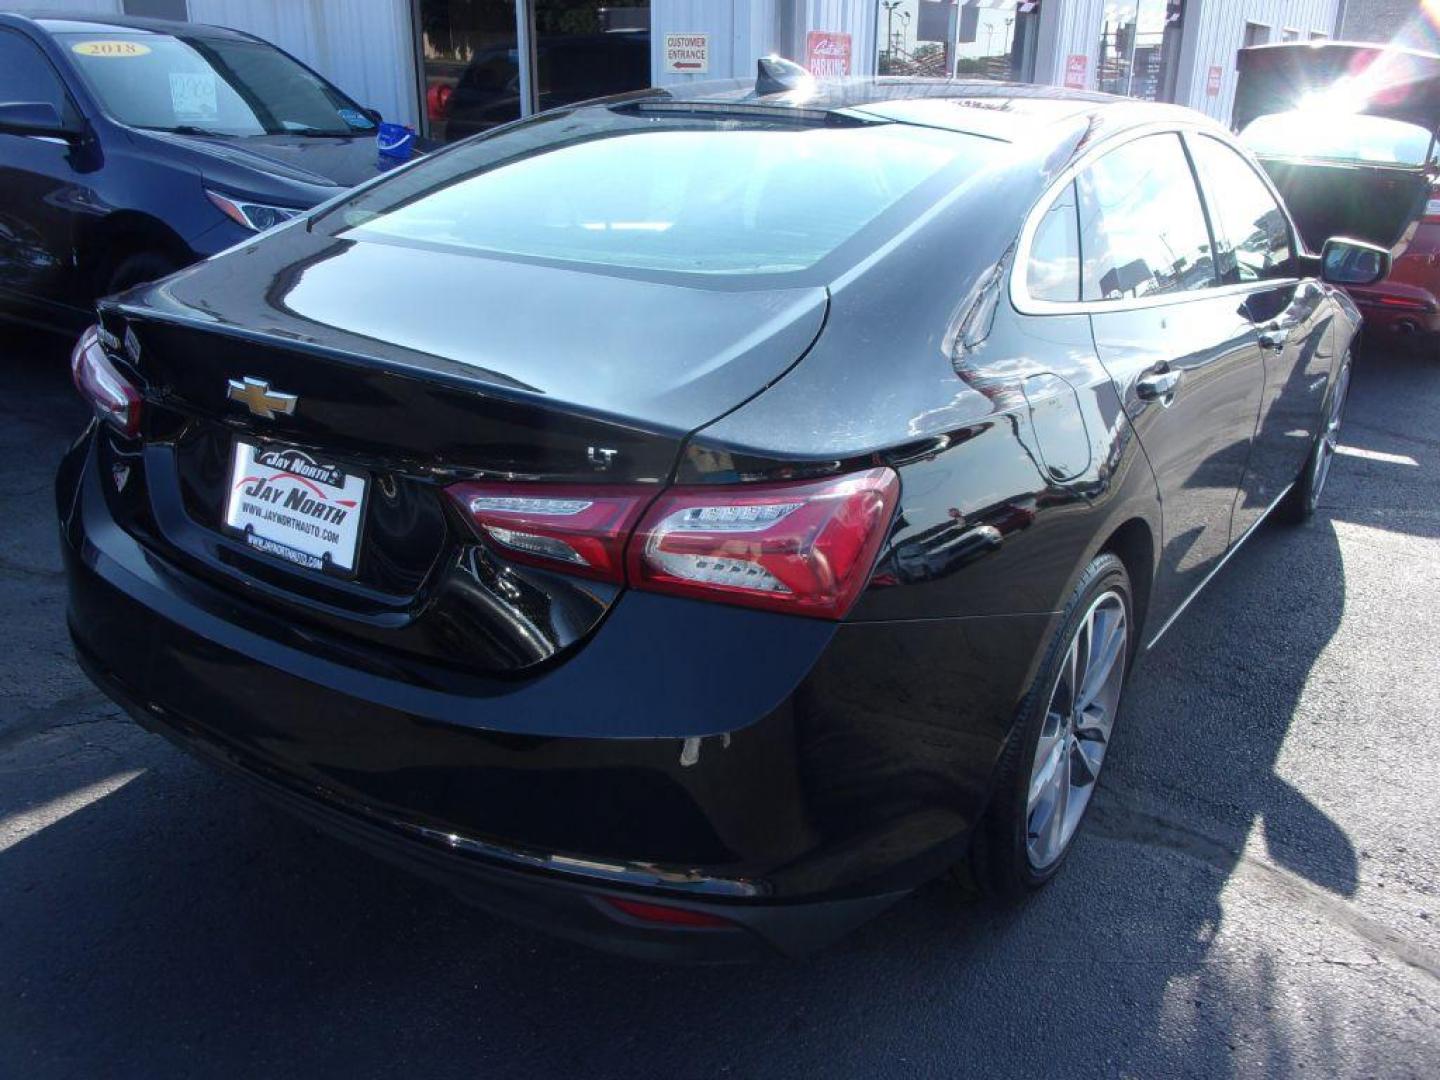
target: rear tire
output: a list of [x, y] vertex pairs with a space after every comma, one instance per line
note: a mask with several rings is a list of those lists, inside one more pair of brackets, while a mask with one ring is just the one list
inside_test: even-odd
[[1294, 525], [1304, 524], [1312, 519], [1319, 505], [1339, 443], [1339, 435], [1351, 379], [1351, 358], [1347, 353], [1332, 387], [1325, 409], [1323, 426], [1317, 437], [1305, 465], [1290, 492], [1276, 509], [1277, 520]]
[[180, 268], [179, 264], [167, 254], [154, 250], [139, 252], [123, 257], [111, 270], [103, 287], [103, 295], [111, 295], [166, 276]]
[[1130, 661], [1134, 621], [1131, 583], [1122, 560], [1106, 552], [1092, 561], [1081, 575], [1037, 677], [1025, 699], [1002, 760], [995, 794], [971, 846], [971, 866], [977, 884], [991, 895], [1013, 902], [1042, 887], [1060, 871], [1088, 810], [1113, 732]]

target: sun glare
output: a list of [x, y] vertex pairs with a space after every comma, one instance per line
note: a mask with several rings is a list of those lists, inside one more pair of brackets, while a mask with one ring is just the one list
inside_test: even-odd
[[1408, 20], [1392, 39], [1393, 43], [1429, 51], [1440, 51], [1440, 0], [1421, 0], [1418, 12]]
[[1361, 79], [1347, 78], [1338, 81], [1330, 87], [1310, 91], [1301, 98], [1298, 108], [1308, 113], [1357, 113], [1363, 109], [1367, 100], [1367, 94]]

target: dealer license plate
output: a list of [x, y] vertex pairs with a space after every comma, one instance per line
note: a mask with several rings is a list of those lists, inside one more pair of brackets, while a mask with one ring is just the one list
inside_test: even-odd
[[292, 447], [274, 444], [259, 445], [239, 440], [235, 441], [225, 515], [226, 527], [239, 534], [252, 548], [307, 568], [350, 575], [354, 572], [368, 480], [363, 474]]

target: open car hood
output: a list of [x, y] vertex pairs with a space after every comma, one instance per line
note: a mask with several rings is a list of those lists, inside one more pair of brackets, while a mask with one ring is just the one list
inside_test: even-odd
[[1432, 132], [1440, 127], [1440, 55], [1376, 44], [1329, 42], [1321, 43], [1287, 43], [1249, 47], [1238, 52], [1238, 78], [1232, 121], [1238, 131], [1260, 116], [1299, 109], [1312, 94], [1336, 91], [1338, 85], [1352, 109], [1368, 114], [1415, 123]]

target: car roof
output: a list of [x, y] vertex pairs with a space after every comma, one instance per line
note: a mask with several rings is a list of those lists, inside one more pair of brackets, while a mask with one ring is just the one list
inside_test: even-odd
[[664, 100], [667, 104], [772, 108], [837, 114], [961, 132], [1013, 143], [1088, 127], [1093, 138], [1158, 122], [1210, 125], [1217, 132], [1225, 129], [1193, 109], [1113, 95], [1023, 82], [997, 82], [980, 79], [927, 79], [904, 76], [869, 75], [830, 79], [808, 79], [804, 85], [774, 94], [757, 94], [753, 79], [726, 79], [638, 91], [615, 98], [638, 102]]
[[829, 112], [944, 129], [1012, 142], [1032, 137], [1047, 129], [1072, 128], [1078, 123], [1110, 133], [1130, 127], [1165, 122], [1220, 126], [1204, 115], [1184, 107], [1046, 85], [978, 80], [874, 76], [856, 76], [816, 80], [786, 93], [756, 94], [755, 81], [738, 79], [696, 83], [636, 94], [634, 98], [661, 96], [680, 103], [752, 105]]
[[11, 13], [29, 21], [47, 33], [79, 33], [112, 31], [127, 34], [147, 33], [194, 37], [201, 36], [250, 40], [250, 35], [218, 26], [182, 21], [109, 14], [23, 10]]

